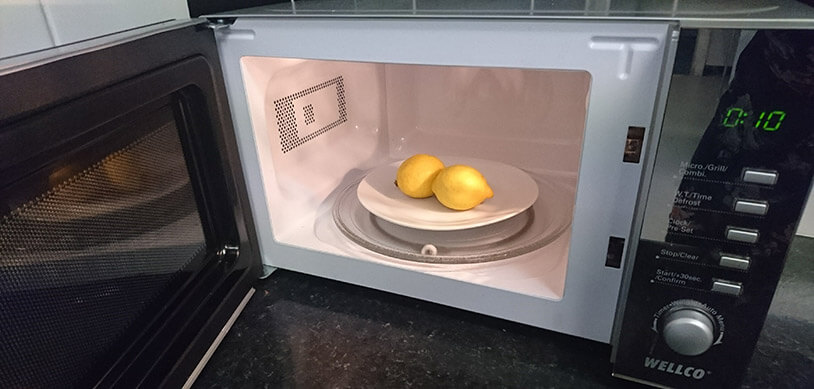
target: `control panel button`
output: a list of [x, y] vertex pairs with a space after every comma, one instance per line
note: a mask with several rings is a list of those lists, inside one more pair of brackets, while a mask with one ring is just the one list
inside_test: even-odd
[[736, 296], [740, 296], [742, 289], [742, 285], [736, 282], [724, 280], [714, 280], [711, 289], [714, 292], [716, 292]]
[[730, 254], [720, 254], [719, 266], [740, 270], [748, 270], [750, 263], [750, 257], [743, 257]]
[[753, 243], [757, 242], [760, 233], [756, 230], [742, 228], [732, 227], [727, 227], [726, 232], [726, 239], [739, 242], [749, 243]]
[[767, 185], [774, 185], [777, 181], [779, 174], [777, 171], [771, 170], [763, 170], [747, 168], [743, 170], [742, 177], [742, 181], [750, 183], [762, 184]]
[[768, 208], [768, 202], [764, 201], [748, 200], [736, 200], [733, 208], [735, 212], [746, 213], [756, 215], [766, 215]]

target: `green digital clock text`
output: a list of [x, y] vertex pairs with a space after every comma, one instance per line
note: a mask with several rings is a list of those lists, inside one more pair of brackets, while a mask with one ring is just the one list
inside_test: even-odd
[[[779, 130], [782, 123], [787, 114], [783, 111], [776, 110], [769, 112], [765, 111], [761, 112], [758, 118], [754, 124], [754, 128], [762, 129], [766, 131], [775, 131]], [[745, 123], [745, 118], [748, 117], [748, 113], [742, 108], [733, 107], [729, 108], [722, 122], [722, 126], [731, 128]]]

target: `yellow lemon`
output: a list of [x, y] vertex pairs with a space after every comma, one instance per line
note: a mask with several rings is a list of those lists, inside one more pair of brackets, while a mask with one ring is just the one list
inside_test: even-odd
[[415, 198], [424, 198], [433, 196], [432, 185], [433, 181], [440, 171], [445, 168], [441, 160], [434, 156], [425, 154], [416, 154], [402, 162], [397, 171], [396, 184], [401, 191], [408, 196]]
[[473, 167], [466, 165], [453, 165], [442, 170], [438, 175], [432, 185], [432, 190], [438, 200], [446, 207], [456, 210], [467, 210], [473, 208], [483, 202], [485, 199], [493, 197], [493, 191], [481, 173]]

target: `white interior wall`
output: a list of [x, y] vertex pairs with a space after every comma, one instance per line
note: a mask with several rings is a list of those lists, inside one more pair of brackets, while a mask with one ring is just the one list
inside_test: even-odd
[[[261, 159], [274, 163], [261, 165], [263, 183], [275, 236], [279, 238], [296, 232], [303, 227], [299, 224], [315, 218], [321, 204], [342, 182], [360, 175], [364, 170], [391, 161], [386, 159], [386, 129], [382, 120], [384, 116], [383, 83], [382, 79], [383, 65], [332, 61], [316, 61], [246, 56], [240, 60], [245, 77], [246, 93], [250, 108], [252, 127], [264, 130], [254, 132], [254, 147]], [[292, 107], [297, 123], [298, 137], [303, 138], [325, 125], [320, 118], [327, 116], [328, 121], [336, 120], [337, 98], [336, 88], [326, 88], [326, 96], [319, 92], [307, 93], [303, 92], [342, 75], [349, 120], [289, 150], [284, 150], [281, 143], [281, 133], [275, 101], [294, 95], [301, 95]], [[304, 123], [303, 107], [298, 105], [300, 101], [311, 104], [316, 122]]]
[[418, 68], [408, 65], [387, 64], [388, 129], [398, 135], [391, 137], [391, 148], [396, 157], [405, 157], [418, 152], [440, 155], [476, 156], [480, 158], [501, 161], [530, 171], [577, 176], [591, 77], [587, 71], [569, 71], [443, 66], [425, 66]]
[[185, 0], [2, 0], [0, 4], [0, 58], [6, 57], [66, 44], [168, 20], [189, 18], [189, 11]]

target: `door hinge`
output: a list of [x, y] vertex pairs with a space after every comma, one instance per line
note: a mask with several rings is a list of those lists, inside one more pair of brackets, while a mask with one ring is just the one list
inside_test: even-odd
[[204, 26], [210, 29], [214, 30], [218, 30], [230, 27], [234, 22], [237, 18], [209, 18], [207, 23], [204, 24]]
[[235, 245], [226, 244], [216, 253], [221, 259], [229, 261], [234, 261], [238, 257], [239, 253], [239, 246]]

